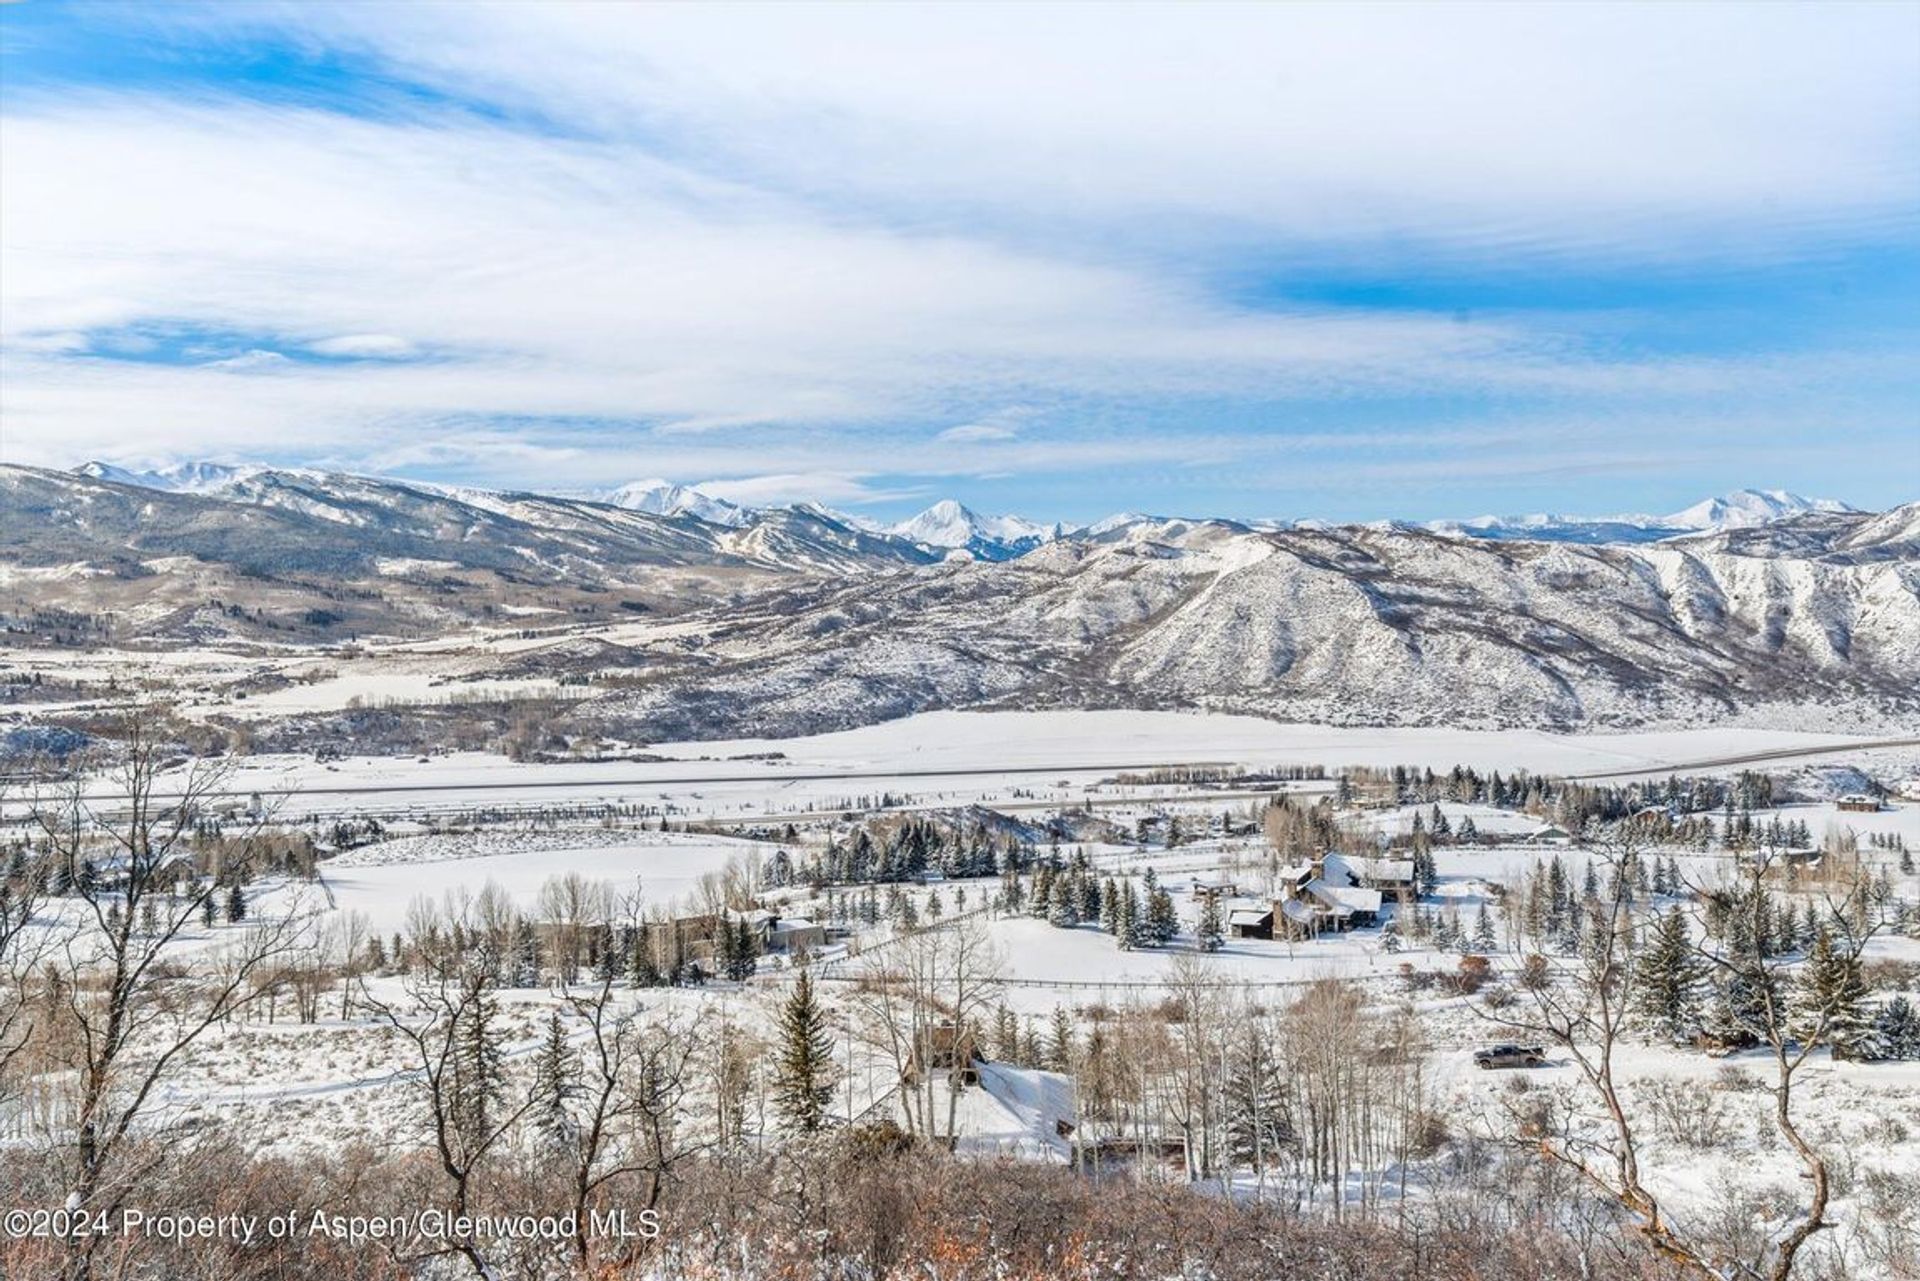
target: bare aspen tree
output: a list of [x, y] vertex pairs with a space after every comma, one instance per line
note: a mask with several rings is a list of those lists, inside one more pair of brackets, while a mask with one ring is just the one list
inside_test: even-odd
[[[52, 937], [45, 954], [43, 993], [50, 1018], [37, 1037], [56, 1066], [69, 1071], [73, 1094], [58, 1123], [67, 1139], [69, 1206], [79, 1211], [117, 1213], [138, 1174], [119, 1165], [132, 1139], [154, 1137], [150, 1104], [207, 1030], [245, 1008], [271, 985], [271, 978], [311, 938], [312, 920], [298, 894], [289, 893], [279, 910], [215, 933], [187, 968], [168, 963], [184, 947], [218, 886], [195, 866], [196, 825], [218, 810], [233, 776], [230, 765], [192, 760], [160, 780], [166, 752], [156, 712], [139, 708], [116, 725], [111, 760], [102, 775], [108, 794], [92, 793], [81, 775], [32, 804], [31, 814], [65, 893], [45, 905]], [[254, 804], [241, 819], [242, 832], [222, 839], [220, 874], [234, 885], [251, 874], [266, 840], [267, 807]], [[92, 1276], [101, 1238], [77, 1235], [69, 1239], [65, 1270], [75, 1280]]]
[[[673, 1171], [707, 1146], [687, 1123], [688, 1098], [702, 1041], [694, 1021], [669, 1016], [641, 1019], [637, 1007], [626, 1004], [607, 972], [589, 992], [564, 997], [582, 1030], [575, 1056], [579, 1068], [574, 1087], [559, 1101], [569, 1118], [570, 1203], [576, 1223], [585, 1224], [589, 1207], [603, 1190], [637, 1178], [644, 1189], [637, 1201], [643, 1208], [655, 1208]], [[583, 1272], [589, 1264], [592, 1241], [583, 1229], [572, 1239], [577, 1261]], [[638, 915], [630, 903], [629, 919]]]
[[[475, 946], [455, 949], [445, 939], [461, 921], [451, 920], [444, 931], [429, 927], [429, 937], [415, 940], [418, 965], [404, 983], [405, 1001], [380, 997], [363, 980], [358, 1001], [368, 1013], [395, 1031], [408, 1054], [430, 1141], [444, 1179], [449, 1210], [457, 1219], [471, 1214], [481, 1203], [485, 1166], [537, 1101], [531, 1090], [511, 1097], [495, 1063], [489, 1062], [500, 960], [492, 941], [483, 939]], [[465, 1235], [400, 1261], [409, 1264], [452, 1253], [464, 1259], [475, 1276], [491, 1281], [498, 1275], [478, 1237]]]

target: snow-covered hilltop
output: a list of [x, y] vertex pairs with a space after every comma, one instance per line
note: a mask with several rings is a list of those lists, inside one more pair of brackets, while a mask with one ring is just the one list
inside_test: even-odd
[[952, 499], [940, 501], [914, 517], [889, 527], [890, 534], [922, 544], [962, 552], [981, 560], [1005, 560], [1021, 554], [1063, 535], [1063, 525], [1042, 525], [1018, 516], [984, 517]]
[[[891, 528], [811, 505], [752, 510], [669, 484], [626, 486], [625, 503], [457, 489], [307, 471], [198, 469], [135, 482], [100, 467], [75, 473], [0, 467], [0, 622], [35, 641], [314, 644], [376, 637], [433, 638], [515, 618], [539, 640], [502, 677], [557, 666], [589, 693], [578, 712], [626, 738], [702, 737], [718, 731], [784, 734], [855, 726], [923, 710], [979, 706], [1208, 707], [1318, 721], [1576, 728], [1737, 720], [1785, 725], [1912, 724], [1920, 709], [1920, 504], [1875, 515], [1780, 493], [1744, 492], [1630, 527], [1637, 535], [1589, 540], [1602, 523], [1540, 518], [1470, 529], [1240, 522], [1130, 515], [1076, 530], [978, 514], [949, 501]], [[610, 624], [672, 617], [670, 643], [606, 634]], [[646, 670], [647, 678], [595, 689], [601, 674]]]

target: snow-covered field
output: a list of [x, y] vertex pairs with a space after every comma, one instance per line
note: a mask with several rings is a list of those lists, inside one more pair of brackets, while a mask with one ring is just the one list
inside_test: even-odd
[[755, 842], [660, 833], [504, 831], [404, 838], [354, 850], [324, 865], [322, 876], [335, 906], [343, 913], [359, 913], [377, 931], [401, 930], [416, 899], [438, 906], [452, 896], [496, 886], [527, 912], [534, 912], [541, 887], [554, 876], [572, 874], [607, 885], [620, 895], [633, 895], [641, 906], [667, 906], [690, 899], [703, 876], [722, 871], [730, 861], [741, 861], [764, 848]]

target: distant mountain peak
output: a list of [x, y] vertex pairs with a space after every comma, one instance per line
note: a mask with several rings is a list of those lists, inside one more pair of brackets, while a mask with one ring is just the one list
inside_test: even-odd
[[1060, 525], [1045, 526], [1018, 516], [983, 516], [951, 498], [938, 501], [919, 514], [888, 528], [890, 534], [929, 546], [968, 554], [978, 559], [1000, 560], [1014, 557], [1062, 535]]
[[1854, 511], [1849, 505], [1830, 499], [1808, 499], [1786, 490], [1743, 489], [1708, 499], [1660, 519], [1663, 524], [1684, 529], [1710, 530], [1751, 527], [1807, 513], [1842, 513]]
[[751, 516], [747, 509], [707, 494], [695, 488], [657, 478], [652, 478], [628, 483], [606, 493], [605, 500], [619, 507], [650, 514], [668, 516], [690, 515], [710, 523], [737, 528], [750, 522]]
[[171, 492], [204, 494], [217, 493], [269, 469], [256, 465], [241, 466], [201, 461], [182, 462], [158, 469], [139, 471], [96, 460], [73, 468], [74, 474], [103, 481]]

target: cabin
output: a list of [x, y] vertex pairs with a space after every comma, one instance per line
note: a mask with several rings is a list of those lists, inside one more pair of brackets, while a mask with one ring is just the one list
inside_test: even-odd
[[1223, 879], [1205, 880], [1194, 878], [1191, 883], [1191, 894], [1194, 899], [1209, 898], [1232, 898], [1237, 896], [1239, 892], [1235, 882]]
[[1281, 869], [1277, 886], [1280, 896], [1274, 903], [1273, 925], [1290, 937], [1310, 937], [1326, 931], [1339, 931], [1377, 924], [1384, 903], [1381, 888], [1356, 883], [1356, 867], [1370, 865], [1370, 870], [1388, 880], [1404, 870], [1407, 885], [1412, 883], [1411, 861], [1358, 859], [1330, 853], [1314, 864]]
[[1527, 838], [1530, 842], [1538, 844], [1563, 845], [1571, 843], [1573, 837], [1565, 829], [1553, 824], [1544, 824], [1529, 833]]
[[1841, 812], [1864, 813], [1878, 813], [1881, 807], [1878, 797], [1862, 793], [1851, 793], [1838, 798], [1835, 803], [1836, 809]]
[[1274, 937], [1274, 909], [1270, 906], [1266, 908], [1250, 907], [1231, 909], [1227, 915], [1227, 932], [1232, 938], [1253, 939], [1270, 939]]

